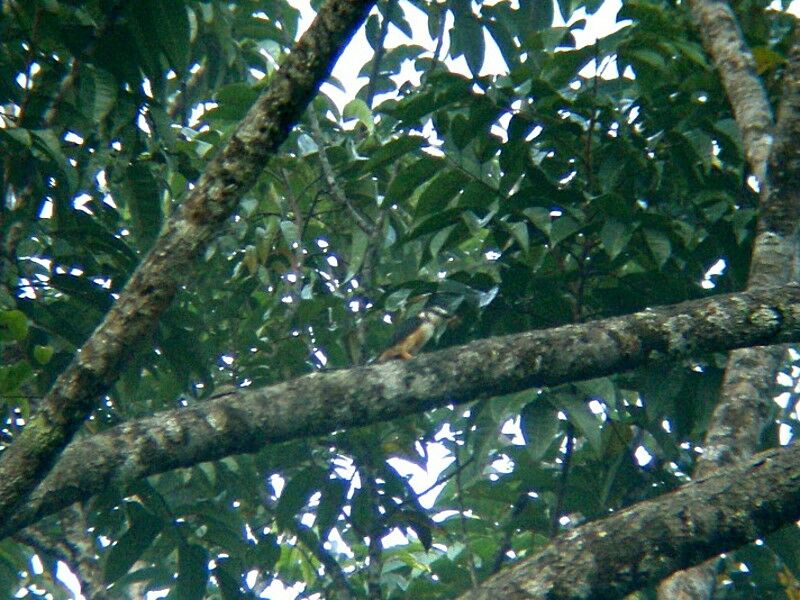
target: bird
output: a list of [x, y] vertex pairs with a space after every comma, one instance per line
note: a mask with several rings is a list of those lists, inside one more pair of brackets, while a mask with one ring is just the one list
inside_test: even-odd
[[387, 347], [378, 357], [377, 362], [382, 363], [397, 359], [404, 360], [409, 360], [431, 339], [439, 326], [450, 318], [449, 312], [440, 306], [433, 306], [430, 308], [422, 311], [415, 316], [400, 323], [397, 327]]

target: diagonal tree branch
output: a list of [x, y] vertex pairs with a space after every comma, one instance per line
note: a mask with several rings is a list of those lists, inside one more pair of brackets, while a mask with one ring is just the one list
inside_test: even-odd
[[469, 600], [520, 599], [616, 599], [655, 582], [673, 571], [693, 565], [707, 558], [750, 542], [800, 517], [800, 445], [786, 449], [772, 449], [735, 466], [718, 471], [715, 475], [693, 482], [670, 494], [636, 504], [611, 516], [563, 533], [535, 555], [494, 576], [482, 584], [479, 589], [462, 597]]
[[[797, 229], [800, 218], [800, 159], [800, 38], [796, 34], [784, 76], [784, 86], [772, 148], [770, 152], [767, 180], [760, 190], [759, 219], [750, 268], [748, 287], [781, 285], [797, 277]], [[750, 456], [756, 451], [762, 430], [772, 416], [774, 380], [785, 355], [785, 347], [774, 346], [769, 348], [746, 348], [733, 351], [729, 355], [720, 393], [720, 398], [709, 425], [704, 444], [705, 452], [698, 461], [693, 475], [700, 477], [710, 474], [716, 469]], [[678, 597], [699, 599], [710, 598], [716, 584], [714, 563], [672, 576], [659, 586], [659, 597], [669, 599]], [[732, 105], [740, 101], [731, 97]], [[737, 89], [728, 89], [729, 95]], [[769, 112], [768, 104], [763, 110]]]
[[270, 155], [274, 153], [330, 71], [339, 54], [372, 5], [373, 0], [328, 0], [220, 153], [208, 166], [184, 204], [166, 224], [154, 246], [136, 270], [120, 296], [101, 324], [80, 350], [71, 364], [59, 377], [43, 401], [39, 411], [0, 459], [0, 522], [4, 522], [50, 469], [58, 454], [70, 440], [101, 394], [116, 380], [130, 353], [152, 330], [170, 303], [193, 260], [235, 208], [241, 195], [252, 186]]
[[[781, 285], [793, 280], [796, 276], [797, 230], [800, 219], [800, 96], [800, 37], [797, 37], [790, 56], [789, 65], [784, 76], [785, 82], [775, 139], [769, 161], [767, 190], [763, 190], [759, 208], [759, 223], [751, 262], [748, 288]], [[767, 349], [743, 349], [731, 353], [723, 382], [720, 403], [712, 420], [706, 439], [706, 452], [699, 462], [696, 475], [704, 476], [716, 467], [729, 464], [754, 453], [762, 430], [771, 413], [773, 381], [783, 359], [784, 349], [779, 347]]]
[[160, 413], [72, 443], [62, 454], [61, 460], [23, 507], [0, 523], [1, 537], [109, 486], [124, 486], [142, 477], [234, 454], [260, 450], [265, 443], [275, 443], [378, 422], [446, 405], [626, 370], [651, 360], [671, 360], [708, 351], [800, 340], [800, 285], [794, 284], [778, 288], [755, 290], [647, 310], [621, 317], [483, 340], [421, 356], [415, 360], [312, 374], [265, 388], [227, 392], [195, 406]]
[[700, 32], [703, 44], [717, 68], [741, 134], [746, 159], [750, 168], [763, 186], [765, 181], [766, 167], [772, 139], [771, 134], [773, 119], [770, 106], [761, 82], [756, 73], [754, 59], [745, 41], [731, 7], [724, 0], [691, 0], [690, 5], [692, 16]]

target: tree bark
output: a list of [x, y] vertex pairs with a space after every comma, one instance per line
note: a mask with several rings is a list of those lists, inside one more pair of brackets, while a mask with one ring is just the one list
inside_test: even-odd
[[693, 482], [670, 494], [639, 503], [608, 517], [563, 533], [535, 555], [490, 578], [475, 591], [463, 595], [464, 600], [525, 599], [588, 599], [607, 600], [618, 598], [655, 582], [672, 572], [698, 563], [707, 558], [750, 542], [800, 517], [800, 445], [785, 449], [774, 449], [760, 454], [736, 466], [721, 470], [710, 477]]
[[72, 443], [63, 454], [61, 460], [26, 504], [0, 524], [0, 535], [6, 535], [76, 501], [114, 485], [123, 486], [143, 477], [239, 453], [258, 451], [265, 444], [318, 435], [345, 428], [370, 424], [446, 405], [624, 371], [649, 361], [672, 360], [704, 352], [800, 340], [800, 285], [717, 296], [598, 321], [483, 340], [421, 356], [413, 360], [314, 374], [260, 389], [238, 389], [186, 408], [162, 412]]
[[[752, 256], [748, 284], [748, 288], [782, 284], [797, 278], [797, 229], [800, 216], [800, 193], [798, 189], [800, 136], [800, 46], [796, 38], [789, 57], [788, 66], [784, 74], [784, 87], [775, 138], [770, 155], [766, 182], [762, 182], [759, 207], [759, 221]], [[768, 348], [746, 348], [733, 351], [729, 356], [717, 406], [712, 416], [704, 443], [705, 452], [697, 463], [694, 475], [700, 477], [710, 474], [716, 469], [750, 456], [755, 452], [763, 429], [772, 416], [774, 403], [772, 398], [776, 374], [783, 361], [785, 348], [775, 346]], [[711, 597], [716, 584], [716, 574], [712, 564], [672, 576], [659, 586], [659, 597], [664, 599], [701, 600]], [[752, 104], [754, 111], [759, 100], [753, 92], [748, 99], [730, 96], [743, 88], [726, 86], [732, 105]], [[739, 76], [750, 82], [745, 88], [761, 87], [759, 82], [753, 83], [754, 73], [744, 73]], [[761, 114], [770, 113], [766, 98], [762, 98]], [[746, 133], [747, 124], [739, 121], [739, 128]], [[697, 0], [693, 6], [697, 8], [703, 4]], [[723, 71], [728, 63], [722, 63], [719, 68]]]
[[765, 181], [766, 165], [772, 139], [771, 132], [773, 120], [769, 103], [755, 68], [755, 61], [745, 41], [735, 16], [728, 3], [720, 0], [691, 0], [690, 5], [692, 16], [700, 33], [703, 44], [718, 71], [741, 133], [746, 159], [751, 170], [757, 177], [762, 186]]

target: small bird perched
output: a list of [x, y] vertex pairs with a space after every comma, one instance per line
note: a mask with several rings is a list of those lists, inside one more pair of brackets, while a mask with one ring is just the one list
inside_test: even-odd
[[449, 313], [443, 308], [439, 306], [433, 306], [430, 308], [422, 311], [415, 316], [399, 324], [389, 344], [388, 348], [381, 353], [377, 360], [379, 364], [395, 359], [408, 360], [424, 346], [433, 336], [437, 328], [450, 317]]

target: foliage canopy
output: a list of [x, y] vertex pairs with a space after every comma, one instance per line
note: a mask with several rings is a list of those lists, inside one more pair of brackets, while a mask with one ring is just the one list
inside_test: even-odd
[[[460, 316], [432, 345], [449, 346], [493, 336], [620, 314], [745, 287], [758, 203], [728, 101], [681, 3], [634, 0], [620, 8], [614, 33], [579, 48], [574, 40], [600, 2], [446, 2], [386, 0], [370, 14], [360, 38], [362, 87], [342, 106], [326, 86], [197, 264], [155, 333], [129, 359], [121, 376], [85, 425], [85, 435], [168, 408], [201, 402], [223, 386], [265, 386], [317, 370], [349, 368], [375, 358], [390, 337], [393, 322], [435, 300]], [[107, 583], [120, 595], [167, 588], [174, 598], [255, 598], [274, 578], [308, 596], [365, 596], [377, 581], [385, 597], [447, 598], [543, 545], [553, 533], [685, 484], [702, 445], [724, 367], [723, 355], [707, 355], [682, 364], [657, 365], [610, 377], [479, 401], [316, 439], [307, 439], [151, 477], [125, 490], [112, 489], [84, 504], [78, 518]], [[301, 12], [291, 2], [252, 0], [6, 1], [0, 17], [0, 143], [2, 147], [0, 318], [2, 445], [12, 442], [41, 398], [101, 320], [176, 206], [254, 101], [299, 33]], [[793, 527], [726, 557], [718, 583], [718, 598], [783, 597], [798, 584], [800, 536]], [[0, 542], [0, 596], [11, 597], [19, 590], [69, 597], [54, 575], [58, 559], [80, 572], [76, 555], [17, 536]], [[777, 103], [793, 18], [761, 1], [734, 4], [770, 100]], [[790, 395], [796, 370], [786, 370], [786, 408], [763, 435], [763, 447], [776, 446], [781, 428], [790, 436], [797, 424]], [[429, 490], [409, 482], [410, 465], [444, 468]], [[63, 515], [36, 525], [44, 539], [63, 539]], [[496, 48], [505, 65], [493, 72], [487, 59]], [[39, 574], [29, 564], [35, 553], [46, 563]]]

